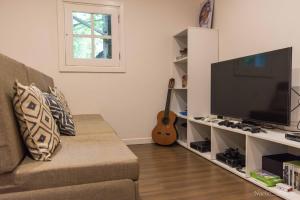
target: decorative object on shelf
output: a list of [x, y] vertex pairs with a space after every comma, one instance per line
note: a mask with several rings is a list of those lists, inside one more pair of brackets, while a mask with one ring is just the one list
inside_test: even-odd
[[175, 83], [175, 79], [172, 77], [169, 81], [167, 98], [166, 103], [165, 110], [161, 111], [157, 114], [157, 124], [155, 128], [153, 129], [152, 134], [152, 138], [155, 143], [162, 145], [170, 145], [176, 142], [177, 138], [177, 133], [174, 125], [177, 117], [175, 113], [171, 111], [170, 110], [170, 106], [171, 94], [172, 90], [174, 87]]
[[181, 49], [179, 51], [180, 55], [176, 57], [176, 60], [179, 60], [184, 58], [187, 57], [188, 49], [186, 48]]
[[188, 115], [187, 110], [186, 111], [182, 111], [178, 113], [182, 115], [184, 116], [187, 116]]
[[188, 49], [186, 48], [184, 48], [180, 50], [180, 54], [183, 56], [187, 56], [188, 52]]
[[199, 17], [199, 26], [202, 27], [208, 28], [212, 28], [212, 21], [214, 5], [214, 0], [204, 0], [204, 1], [201, 6], [201, 9]]
[[187, 75], [183, 75], [182, 78], [182, 88], [186, 88], [187, 86]]

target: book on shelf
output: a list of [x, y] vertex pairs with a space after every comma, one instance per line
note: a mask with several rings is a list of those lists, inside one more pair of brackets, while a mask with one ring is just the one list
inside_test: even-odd
[[294, 190], [300, 191], [300, 161], [292, 161], [288, 162], [284, 162], [283, 165], [283, 177], [284, 183], [288, 185], [293, 187]]

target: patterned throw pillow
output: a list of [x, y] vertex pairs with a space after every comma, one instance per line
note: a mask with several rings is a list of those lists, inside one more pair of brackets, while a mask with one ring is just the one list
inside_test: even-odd
[[14, 98], [13, 103], [15, 111], [20, 127], [20, 131], [27, 147], [34, 160], [48, 161], [51, 160], [51, 156], [60, 142], [60, 134], [54, 119], [53, 118], [50, 110], [46, 103], [46, 100], [41, 91], [37, 87], [33, 85], [25, 86], [16, 81], [14, 88], [16, 92]]
[[63, 93], [56, 87], [50, 88], [52, 87], [49, 87], [51, 94], [55, 96], [62, 105], [65, 112], [67, 112], [70, 116], [72, 119], [72, 115], [69, 107], [65, 97]]
[[75, 136], [75, 128], [74, 123], [69, 113], [65, 112], [63, 107], [61, 103], [57, 99], [54, 95], [46, 93], [43, 93], [46, 99], [46, 102], [50, 109], [53, 117], [55, 120], [61, 134], [69, 135], [71, 136]]

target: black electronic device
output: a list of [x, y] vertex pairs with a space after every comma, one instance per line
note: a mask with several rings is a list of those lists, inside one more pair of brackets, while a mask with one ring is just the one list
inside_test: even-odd
[[288, 125], [290, 124], [290, 115], [291, 107], [290, 103], [291, 95], [291, 83], [292, 61], [292, 48], [286, 48], [273, 51], [225, 61], [212, 64], [211, 73], [211, 114], [221, 116], [237, 118], [252, 122], [269, 123], [273, 124]]
[[286, 139], [298, 142], [300, 142], [300, 133], [286, 133], [285, 136]]
[[217, 124], [221, 126], [231, 127], [234, 123], [230, 121], [226, 120], [222, 121]]
[[244, 131], [248, 131], [252, 133], [259, 133], [264, 131], [259, 127], [243, 123], [237, 122], [236, 123], [226, 120], [223, 121], [219, 122], [218, 125], [223, 126], [229, 127], [232, 128], [236, 128], [240, 129]]
[[241, 154], [240, 154], [238, 149], [237, 149], [230, 148], [226, 149], [224, 153], [220, 153], [216, 154], [216, 159], [221, 162], [230, 166], [234, 168], [238, 167], [240, 168], [245, 166], [245, 156]]
[[262, 159], [262, 169], [271, 173], [280, 176], [282, 179], [283, 177], [283, 163], [286, 162], [290, 161], [299, 160], [300, 158], [299, 156], [296, 156], [292, 154], [286, 153], [282, 154], [279, 154], [263, 156]]
[[193, 142], [190, 143], [190, 147], [202, 153], [209, 152], [211, 151], [211, 143], [207, 138], [205, 141], [201, 141]]
[[204, 120], [206, 118], [202, 117], [194, 117], [195, 120]]

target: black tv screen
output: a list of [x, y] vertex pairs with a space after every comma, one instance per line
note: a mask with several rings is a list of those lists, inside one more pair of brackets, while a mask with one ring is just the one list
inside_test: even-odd
[[211, 69], [211, 113], [215, 115], [242, 119], [247, 121], [260, 122], [284, 125], [290, 125], [290, 113], [291, 107], [290, 103], [291, 93], [292, 50], [292, 47], [278, 50], [230, 60], [212, 64]]

